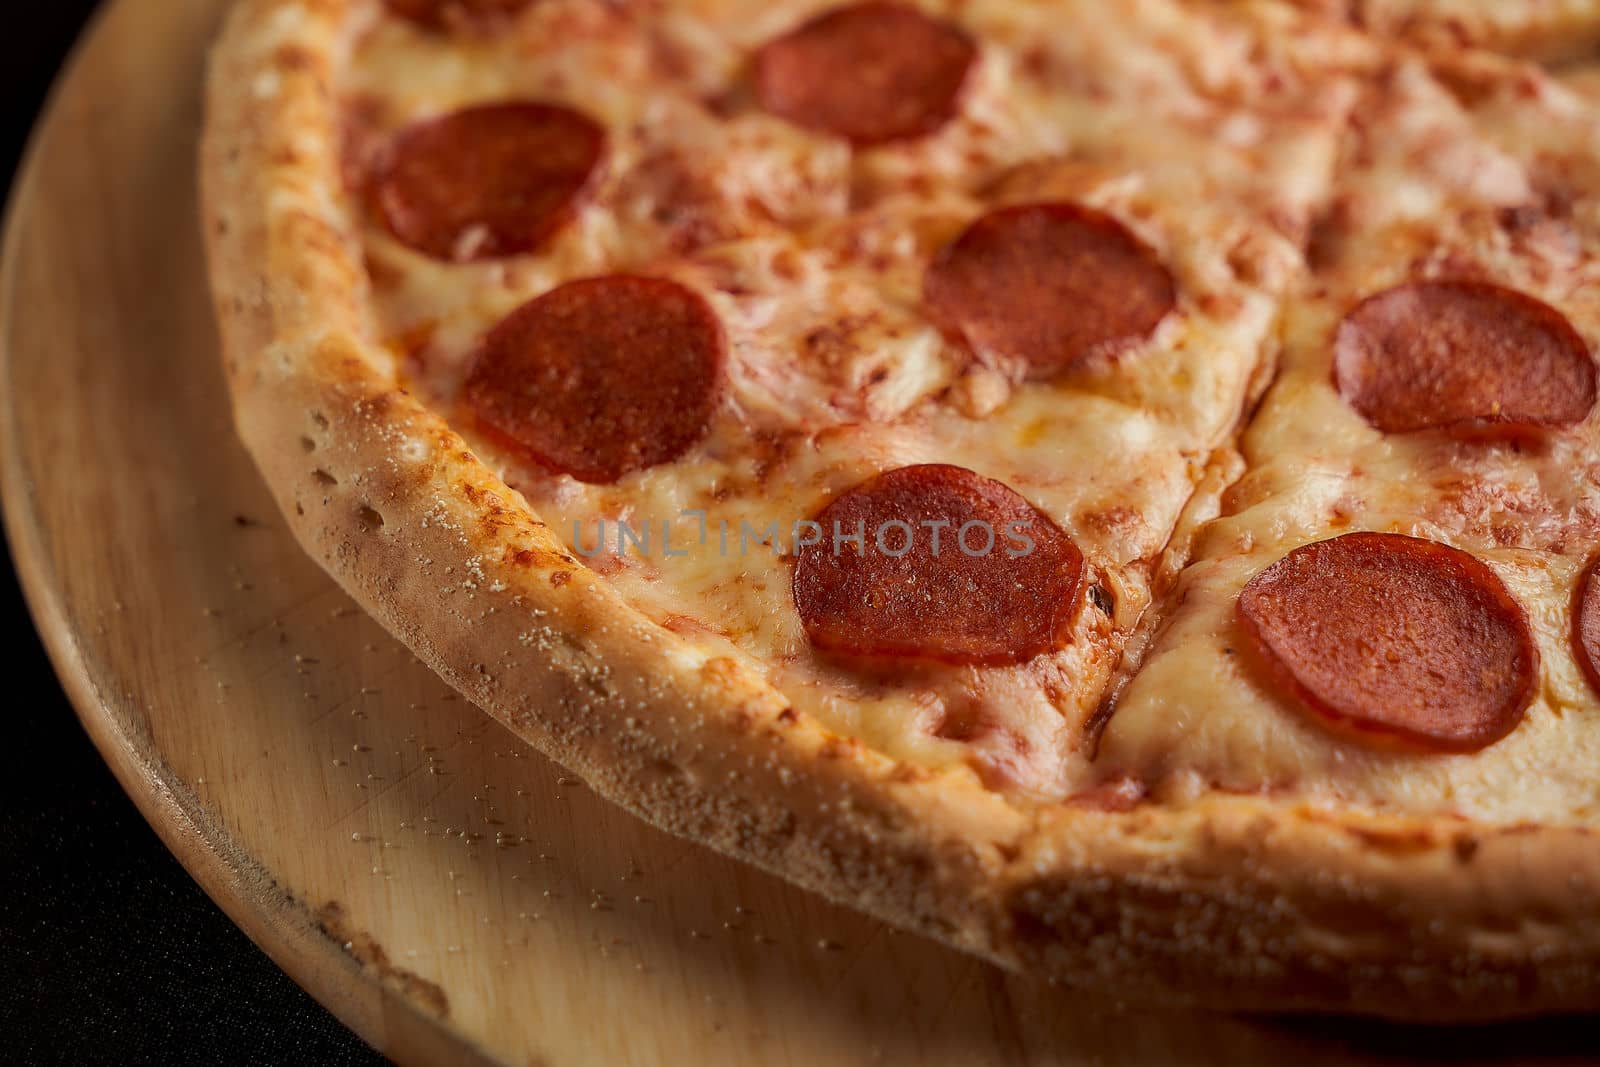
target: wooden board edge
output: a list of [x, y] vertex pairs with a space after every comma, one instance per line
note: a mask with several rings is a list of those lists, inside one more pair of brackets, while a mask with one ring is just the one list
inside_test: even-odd
[[113, 2], [97, 10], [72, 48], [28, 138], [0, 224], [0, 422], [0, 496], [5, 534], [24, 598], [54, 670], [84, 729], [119, 783], [163, 843], [212, 901], [282, 970], [367, 1043], [399, 1063], [495, 1064], [497, 1060], [451, 1025], [383, 981], [383, 975], [359, 961], [302, 902], [274, 882], [261, 865], [206, 813], [198, 798], [163, 762], [118, 695], [96, 687], [86, 654], [72, 627], [52, 570], [20, 442], [12, 389], [14, 295], [20, 271], [21, 224], [37, 180], [37, 168], [63, 95], [93, 58], [121, 4]]

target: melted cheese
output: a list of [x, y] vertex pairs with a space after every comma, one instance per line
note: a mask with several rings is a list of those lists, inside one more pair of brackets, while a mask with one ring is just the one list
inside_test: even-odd
[[[343, 83], [354, 163], [404, 123], [476, 102], [524, 95], [574, 105], [607, 124], [612, 137], [607, 176], [580, 216], [535, 257], [466, 265], [431, 262], [367, 227], [376, 332], [395, 354], [403, 378], [449, 416], [477, 338], [512, 308], [568, 279], [626, 269], [670, 276], [704, 293], [725, 324], [732, 348], [725, 400], [707, 439], [680, 460], [597, 487], [516, 464], [486, 446], [479, 449], [542, 517], [587, 555], [604, 520], [609, 544], [589, 565], [660, 624], [748, 661], [824, 725], [902, 760], [974, 774], [993, 787], [1058, 798], [1094, 779], [1084, 732], [1151, 597], [1155, 568], [1214, 452], [1226, 447], [1274, 344], [1275, 308], [1303, 265], [1299, 248], [1328, 185], [1351, 83], [1339, 69], [1362, 51], [1343, 30], [1301, 24], [1271, 4], [1207, 11], [1163, 0], [1121, 4], [988, 0], [926, 5], [962, 22], [984, 46], [959, 117], [930, 138], [862, 151], [755, 111], [740, 79], [750, 50], [828, 4], [814, 0], [612, 4], [590, 0], [544, 0], [511, 30], [464, 45], [377, 15], [355, 40]], [[880, 470], [921, 462], [957, 463], [1005, 482], [1058, 522], [1085, 552], [1102, 607], [1085, 598], [1069, 648], [1013, 668], [916, 666], [872, 676], [818, 656], [806, 641], [791, 601], [787, 534], [840, 491]], [[920, 305], [922, 273], [931, 255], [978, 215], [999, 204], [1038, 198], [1074, 198], [1117, 216], [1158, 252], [1179, 283], [1180, 306], [1144, 347], [1054, 383], [1015, 385], [973, 362], [932, 328]], [[618, 522], [651, 531], [651, 549], [616, 543]]]
[[[1394, 70], [1361, 107], [1326, 246], [1329, 259], [1285, 310], [1283, 371], [1241, 443], [1251, 472], [1229, 491], [1227, 513], [1201, 531], [1164, 628], [1102, 737], [1098, 770], [1151, 782], [1158, 796], [1179, 799], [1208, 788], [1282, 793], [1321, 803], [1403, 812], [1452, 813], [1485, 820], [1591, 820], [1600, 801], [1600, 727], [1594, 695], [1573, 657], [1570, 606], [1575, 579], [1600, 541], [1600, 416], [1531, 445], [1453, 442], [1436, 432], [1385, 436], [1344, 403], [1333, 386], [1331, 340], [1340, 316], [1360, 298], [1412, 278], [1462, 275], [1487, 279], [1534, 294], [1564, 311], [1591, 346], [1600, 345], [1600, 264], [1590, 220], [1600, 188], [1593, 179], [1600, 123], [1557, 87], [1518, 67], [1474, 61], [1466, 71], [1447, 63], [1435, 75], [1416, 62]], [[1246, 581], [1295, 547], [1352, 530], [1394, 531], [1453, 544], [1487, 561], [1528, 611], [1541, 659], [1538, 694], [1523, 723], [1505, 739], [1478, 753], [1449, 756], [1386, 755], [1333, 739], [1244, 664], [1233, 606]], [[1559, 205], [1545, 192], [1552, 170], [1563, 178]]]

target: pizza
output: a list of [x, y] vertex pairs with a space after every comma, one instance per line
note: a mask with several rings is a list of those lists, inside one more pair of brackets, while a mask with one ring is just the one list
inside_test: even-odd
[[1423, 1019], [1485, 1019], [1600, 1007], [1600, 927], [1588, 898], [1599, 878], [1600, 416], [1595, 416], [1600, 287], [1600, 110], [1584, 69], [1536, 66], [1600, 25], [1586, 3], [993, 0], [240, 0], [214, 53], [201, 164], [206, 239], [238, 429], [301, 542], [378, 620], [487, 712], [638, 815], [873, 914], [1012, 967], [1121, 995], [1245, 1009], [1344, 1011]]
[[1592, 54], [1600, 39], [1600, 8], [1593, 0], [1525, 0], [1509, 3], [1499, 0], [1328, 0], [1344, 8], [1346, 15], [1372, 32], [1445, 47], [1465, 45], [1549, 61], [1576, 61]]

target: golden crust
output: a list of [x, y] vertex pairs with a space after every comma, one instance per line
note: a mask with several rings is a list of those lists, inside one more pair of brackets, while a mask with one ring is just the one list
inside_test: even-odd
[[444, 422], [395, 385], [388, 357], [370, 342], [358, 240], [340, 205], [333, 79], [349, 6], [345, 0], [240, 0], [214, 55], [202, 158], [204, 215], [213, 282], [239, 430], [300, 541], [366, 608], [438, 672], [503, 723], [640, 816], [896, 923], [998, 961], [1110, 992], [1238, 1009], [1354, 1011], [1402, 1018], [1485, 1019], [1600, 1007], [1600, 922], [1589, 895], [1600, 882], [1600, 842], [1583, 828], [1482, 828], [1460, 820], [1337, 816], [1256, 796], [1214, 796], [1176, 809], [1145, 805], [1123, 813], [1075, 805], [1035, 807], [985, 791], [973, 782], [908, 768], [824, 730], [741, 665], [706, 653], [645, 619], [583, 567]]

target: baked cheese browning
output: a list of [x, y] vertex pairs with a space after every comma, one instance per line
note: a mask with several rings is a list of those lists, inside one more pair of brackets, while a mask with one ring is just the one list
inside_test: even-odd
[[[825, 5], [700, 3], [622, 10], [576, 0], [542, 0], [517, 23], [513, 42], [474, 36], [471, 85], [434, 35], [381, 21], [357, 38], [345, 84], [350, 116], [378, 141], [437, 112], [526, 97], [591, 115], [608, 133], [608, 165], [583, 208], [533, 254], [489, 262], [445, 263], [416, 254], [370, 224], [365, 235], [376, 317], [406, 383], [441, 411], [457, 411], [474, 354], [506, 315], [566, 282], [619, 272], [667, 280], [700, 293], [727, 334], [725, 386], [700, 439], [668, 463], [632, 470], [608, 485], [565, 476], [464, 425], [477, 447], [586, 566], [650, 617], [706, 648], [752, 667], [831, 730], [915, 766], [976, 778], [992, 788], [1046, 797], [1073, 793], [1087, 772], [1083, 730], [1151, 596], [1151, 575], [1197, 482], [1228, 439], [1257, 380], [1280, 297], [1302, 263], [1298, 247], [1326, 185], [1351, 84], [1307, 55], [1263, 45], [1270, 29], [1237, 13], [1203, 15], [1178, 4], [927, 4], [925, 14], [957, 25], [979, 50], [955, 115], [913, 139], [869, 146], [769, 115], [750, 96], [749, 63], [760, 48], [817, 15]], [[793, 601], [797, 530], [842, 494], [884, 472], [926, 464], [957, 466], [1014, 491], [1083, 554], [1083, 579], [1050, 622], [1048, 642], [1022, 633], [1014, 647], [916, 659], [891, 672], [852, 662], [814, 641]], [[929, 292], [930, 268], [974, 223], [1031, 203], [1076, 225], [1077, 250], [1150, 284], [1130, 324], [1079, 344], [1117, 359], [1063, 359], [1049, 380], [1026, 381], [941, 331]], [[1082, 20], [1088, 42], [1042, 31], [1062, 19]], [[1021, 315], [1057, 314], [1043, 299], [1018, 306]], [[1102, 304], [1101, 332], [1126, 310]], [[1112, 32], [1126, 34], [1116, 49], [1092, 43]]]
[[[931, 136], [853, 151], [847, 141], [800, 128], [755, 106], [747, 83], [750, 58], [764, 42], [829, 4], [792, 1], [766, 5], [730, 0], [624, 8], [591, 0], [542, 0], [511, 27], [467, 38], [420, 32], [398, 19], [379, 19], [357, 34], [341, 83], [352, 176], [363, 176], [405, 127], [476, 105], [521, 100], [571, 107], [604, 126], [610, 139], [606, 173], [577, 217], [535, 255], [476, 265], [473, 271], [419, 261], [410, 249], [369, 230], [366, 252], [391, 333], [412, 343], [437, 336], [450, 352], [470, 344], [485, 314], [500, 315], [545, 288], [585, 273], [604, 273], [739, 240], [783, 240], [887, 206], [892, 224], [914, 204], [985, 195], [1008, 176], [1048, 160], [1059, 164], [1061, 179], [1049, 198], [1087, 201], [1116, 213], [1115, 199], [1146, 213], [1175, 194], [1199, 210], [1178, 220], [1198, 231], [1223, 222], [1242, 270], [1284, 257], [1238, 221], [1264, 222], [1293, 243], [1299, 243], [1328, 161], [1329, 131], [1345, 107], [1348, 87], [1275, 43], [1278, 29], [1209, 18], [1176, 4], [1106, 5], [1095, 2], [960, 5], [960, 22], [982, 46], [960, 113]], [[1306, 51], [1337, 50], [1344, 38], [1306, 30]], [[975, 218], [952, 212], [957, 229]]]
[[568, 282], [524, 305], [490, 330], [465, 380], [464, 398], [479, 423], [537, 463], [585, 482], [613, 482], [625, 474], [674, 460], [704, 436], [721, 387], [726, 341], [721, 325], [704, 299], [692, 290], [663, 279], [613, 275]]
[[1070, 641], [1083, 585], [1084, 555], [1050, 519], [1005, 485], [950, 465], [917, 465], [888, 471], [837, 496], [818, 516], [798, 549], [793, 579], [794, 602], [809, 637], [817, 647], [836, 654], [873, 659], [921, 659], [975, 665], [1013, 665], [1062, 648]]
[[1336, 0], [1347, 5], [1359, 22], [1372, 32], [1389, 37], [1405, 37], [1425, 46], [1456, 49], [1465, 44], [1545, 60], [1577, 59], [1591, 54], [1600, 43], [1600, 3], [1595, 0], [1534, 0], [1530, 2], [1508, 2], [1504, 0]]
[[1334, 344], [1334, 368], [1339, 393], [1374, 426], [1389, 433], [1436, 429], [1470, 433], [1512, 433], [1580, 423], [1595, 405], [1596, 367], [1588, 346], [1561, 313], [1527, 295], [1485, 282], [1430, 281], [1405, 284], [1368, 297], [1342, 319]]
[[755, 95], [765, 109], [801, 125], [840, 136], [860, 145], [872, 145], [930, 134], [953, 116], [979, 50], [971, 37], [951, 22], [934, 19], [903, 3], [868, 2], [830, 9], [760, 48], [753, 61]]
[[438, 32], [483, 28], [486, 23], [492, 26], [519, 13], [536, 0], [383, 0], [388, 10], [425, 28]]
[[1047, 379], [1097, 356], [1111, 356], [1145, 342], [1176, 305], [1173, 277], [1153, 251], [1113, 218], [1072, 203], [1020, 204], [993, 211], [976, 221], [938, 255], [927, 272], [924, 294], [929, 314], [985, 361], [1003, 367], [1020, 367], [1027, 378]]
[[530, 253], [572, 216], [600, 167], [605, 147], [605, 132], [589, 118], [569, 108], [536, 103], [518, 102], [471, 107], [413, 125], [395, 137], [372, 177], [373, 199], [386, 227], [400, 241], [436, 259], [464, 261]]
[[1390, 534], [1354, 533], [1300, 547], [1251, 579], [1236, 602], [1241, 629], [1282, 690], [1293, 693], [1313, 715], [1335, 730], [1365, 742], [1423, 751], [1474, 751], [1502, 738], [1515, 727], [1532, 699], [1538, 658], [1523, 609], [1489, 568], [1470, 554], [1430, 541]]
[[[1227, 492], [1223, 514], [1195, 537], [1195, 560], [1181, 576], [1162, 628], [1102, 736], [1097, 770], [1109, 781], [1132, 776], [1160, 799], [1179, 801], [1210, 790], [1270, 791], [1318, 805], [1498, 821], [1579, 821], [1592, 816], [1600, 795], [1592, 770], [1600, 745], [1591, 714], [1594, 696], [1573, 652], [1572, 590], [1600, 539], [1600, 433], [1586, 386], [1593, 369], [1579, 369], [1564, 397], [1545, 387], [1557, 367], [1580, 368], [1600, 337], [1596, 233], [1587, 221], [1599, 203], [1597, 122], [1544, 75], [1513, 63], [1472, 56], [1466, 66], [1401, 56], [1358, 107], [1329, 216], [1318, 230], [1315, 274], [1285, 308], [1282, 370], [1241, 442], [1249, 472]], [[1342, 653], [1365, 665], [1373, 678], [1429, 677], [1437, 691], [1470, 694], [1459, 707], [1479, 710], [1449, 747], [1470, 748], [1511, 720], [1515, 727], [1485, 748], [1461, 754], [1402, 753], [1328, 728], [1327, 715], [1307, 714], [1304, 688], [1261, 667], [1247, 623], [1250, 583], [1314, 544], [1357, 531], [1408, 535], [1464, 552], [1490, 570], [1525, 616], [1539, 664], [1521, 721], [1485, 712], [1510, 709], [1519, 659], [1489, 652], [1491, 635], [1516, 649], [1508, 614], [1458, 605], [1457, 618], [1478, 617], [1472, 639], [1418, 644], [1406, 669], [1384, 666], [1386, 623], [1350, 627]], [[1443, 337], [1459, 351], [1469, 337], [1521, 335], [1519, 360], [1497, 355], [1489, 365], [1509, 407], [1537, 396], [1581, 419], [1557, 418], [1513, 440], [1460, 436], [1447, 427], [1378, 426], [1340, 394], [1340, 329], [1376, 294], [1468, 293], [1489, 298], [1452, 303], [1442, 327], [1436, 301], [1411, 300], [1381, 310], [1380, 331], [1406, 332], [1395, 316], [1412, 315], [1409, 337]], [[1393, 368], [1358, 392], [1370, 412], [1420, 411], [1406, 375]], [[1486, 381], [1481, 364], [1476, 375], [1442, 378], [1432, 409], [1447, 423]], [[1336, 583], [1320, 593], [1330, 617], [1361, 590]], [[1559, 202], [1549, 195], [1554, 173], [1561, 174]], [[1389, 702], [1382, 716], [1400, 716], [1403, 703]], [[1559, 158], [1544, 149], [1558, 140], [1567, 146]]]

